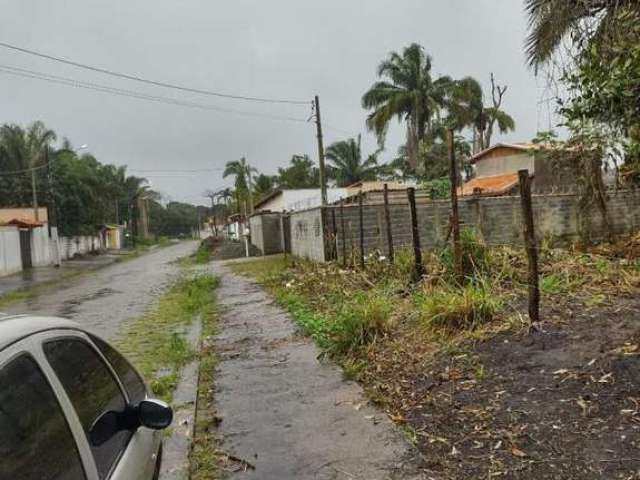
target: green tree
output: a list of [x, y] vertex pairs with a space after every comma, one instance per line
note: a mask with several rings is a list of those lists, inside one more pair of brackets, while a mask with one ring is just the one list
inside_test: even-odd
[[231, 161], [227, 162], [223, 174], [223, 179], [233, 175], [234, 179], [235, 192], [238, 211], [240, 211], [241, 205], [243, 200], [249, 200], [250, 208], [253, 209], [252, 200], [252, 184], [253, 174], [258, 172], [255, 168], [250, 166], [244, 157], [239, 160]]
[[501, 134], [515, 130], [515, 120], [501, 108], [503, 99], [508, 87], [497, 85], [493, 74], [491, 74], [491, 106], [486, 105], [484, 93], [479, 82], [474, 77], [466, 77], [453, 83], [450, 97], [447, 103], [447, 107], [449, 115], [449, 125], [458, 131], [467, 128], [471, 128], [473, 135], [473, 151], [477, 152], [490, 147], [496, 124]]
[[319, 171], [314, 165], [313, 161], [306, 155], [293, 155], [288, 168], [279, 168], [276, 182], [279, 188], [286, 189], [301, 189], [320, 188]]
[[255, 179], [255, 185], [254, 189], [258, 199], [263, 198], [273, 192], [275, 187], [276, 177], [263, 174], [259, 174]]
[[441, 77], [434, 79], [431, 74], [432, 60], [420, 45], [413, 43], [404, 49], [401, 53], [393, 52], [379, 65], [377, 73], [383, 79], [374, 83], [362, 98], [362, 104], [365, 109], [372, 110], [367, 119], [367, 127], [376, 133], [381, 145], [392, 118], [407, 122], [407, 148], [409, 164], [414, 169], [418, 167], [418, 146], [432, 126], [440, 111], [445, 105], [451, 82], [450, 77]]
[[36, 190], [40, 187], [37, 198], [39, 204], [43, 203], [44, 199], [43, 190], [45, 186], [46, 174], [45, 161], [46, 153], [56, 139], [55, 131], [47, 128], [41, 121], [35, 121], [25, 129], [18, 125], [12, 124], [0, 126], [0, 165], [5, 173], [2, 177], [2, 185], [6, 195], [2, 195], [3, 204], [11, 206], [26, 206], [32, 204], [32, 174], [35, 179]]
[[338, 187], [344, 187], [359, 181], [375, 180], [379, 169], [377, 162], [377, 152], [368, 156], [367, 160], [363, 160], [361, 148], [361, 138], [359, 134], [356, 140], [352, 138], [344, 141], [336, 142], [329, 146], [326, 152], [326, 157], [330, 164], [329, 173], [331, 178], [336, 179]]
[[590, 44], [592, 40], [598, 41], [604, 37], [608, 29], [616, 28], [619, 21], [618, 12], [627, 10], [640, 11], [640, 3], [636, 0], [526, 0], [525, 7], [529, 17], [529, 34], [526, 41], [526, 53], [529, 64], [537, 69], [550, 59], [562, 43], [564, 39], [570, 36], [580, 49], [588, 46], [583, 43], [584, 39]]

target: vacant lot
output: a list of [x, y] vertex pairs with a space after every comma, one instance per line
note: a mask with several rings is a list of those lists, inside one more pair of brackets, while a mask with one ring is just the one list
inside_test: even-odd
[[411, 284], [411, 255], [402, 251], [391, 266], [385, 258], [371, 255], [364, 270], [278, 258], [234, 265], [234, 270], [257, 277], [294, 316], [304, 332], [314, 338], [323, 351], [341, 364], [346, 374], [363, 383], [371, 401], [381, 405], [425, 456], [424, 471], [435, 478], [634, 478], [640, 470], [640, 359], [640, 268], [637, 238], [587, 251], [557, 249], [546, 243], [541, 248], [542, 324], [531, 330], [526, 314], [526, 275], [523, 252], [511, 249], [489, 249], [466, 233], [464, 244], [467, 278], [461, 286], [453, 281], [450, 251], [427, 253], [427, 276], [418, 284]]

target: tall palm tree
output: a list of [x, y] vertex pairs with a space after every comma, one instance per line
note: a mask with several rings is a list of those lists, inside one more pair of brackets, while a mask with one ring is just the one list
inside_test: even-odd
[[[631, 8], [637, 11], [640, 10], [640, 3], [636, 0], [526, 0], [525, 7], [529, 17], [529, 33], [525, 45], [526, 53], [529, 64], [536, 70], [550, 59], [565, 38], [572, 33], [585, 33], [593, 32], [597, 35], [602, 34], [602, 27], [615, 24], [616, 13], [621, 9]], [[585, 22], [596, 22], [585, 29]]]
[[456, 130], [460, 130], [467, 127], [471, 128], [473, 132], [473, 148], [475, 153], [491, 146], [491, 141], [496, 124], [499, 132], [503, 134], [515, 130], [515, 120], [501, 108], [502, 98], [506, 91], [506, 87], [497, 86], [492, 73], [492, 94], [493, 106], [486, 106], [482, 88], [479, 82], [473, 77], [466, 77], [453, 83], [451, 95], [447, 103], [449, 118], [448, 124]]
[[393, 52], [379, 65], [377, 75], [383, 79], [374, 83], [361, 99], [363, 107], [372, 111], [367, 118], [367, 125], [370, 130], [374, 131], [382, 144], [390, 122], [394, 118], [407, 122], [407, 147], [411, 168], [418, 167], [418, 146], [420, 141], [424, 139], [425, 133], [431, 128], [432, 122], [444, 105], [451, 82], [450, 78], [445, 76], [434, 79], [431, 74], [432, 60], [420, 45], [413, 43], [404, 49], [401, 54]]
[[6, 162], [13, 168], [17, 170], [30, 170], [32, 204], [37, 218], [38, 197], [37, 188], [38, 168], [44, 165], [47, 153], [51, 145], [56, 139], [56, 135], [54, 131], [46, 127], [42, 121], [35, 121], [25, 129], [17, 125], [3, 125], [0, 129], [0, 141]]
[[343, 187], [359, 181], [370, 180], [375, 180], [378, 172], [377, 157], [377, 152], [371, 155], [363, 162], [361, 147], [361, 137], [359, 134], [357, 141], [353, 138], [343, 141], [336, 142], [329, 146], [326, 152], [326, 159], [332, 164], [330, 167], [330, 175], [336, 179], [338, 186]]
[[245, 195], [248, 196], [250, 207], [250, 212], [253, 212], [252, 179], [253, 173], [257, 173], [257, 169], [251, 166], [246, 162], [246, 158], [242, 157], [241, 159], [227, 162], [223, 174], [223, 178], [227, 178], [229, 176], [234, 176], [235, 178], [234, 182], [236, 197], [237, 195], [238, 209], [240, 209], [241, 201], [241, 197]]

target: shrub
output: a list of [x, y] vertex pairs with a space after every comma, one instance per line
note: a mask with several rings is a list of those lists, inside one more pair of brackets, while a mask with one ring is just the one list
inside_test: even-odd
[[378, 335], [385, 333], [389, 326], [389, 319], [392, 308], [391, 297], [383, 292], [378, 291], [374, 293], [359, 293], [350, 301], [345, 303], [337, 315], [331, 329], [334, 351], [341, 354], [355, 351], [368, 344]]
[[415, 301], [420, 320], [427, 326], [431, 328], [442, 328], [449, 330], [473, 329], [494, 319], [503, 307], [503, 301], [494, 291], [490, 284], [485, 280], [478, 280], [459, 288], [446, 285], [425, 288], [426, 290], [416, 295]]
[[[463, 269], [465, 276], [474, 276], [478, 273], [484, 273], [490, 270], [491, 264], [491, 256], [490, 251], [485, 244], [481, 241], [473, 230], [467, 228], [461, 230], [461, 246], [463, 258]], [[450, 244], [441, 255], [440, 260], [447, 272], [452, 274], [454, 270], [453, 248]]]

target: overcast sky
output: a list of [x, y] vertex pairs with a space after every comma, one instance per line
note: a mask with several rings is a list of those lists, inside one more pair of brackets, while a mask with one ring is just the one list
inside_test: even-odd
[[[550, 125], [546, 104], [538, 105], [544, 95], [543, 84], [526, 68], [522, 47], [526, 32], [526, 20], [521, 0], [281, 0], [118, 0], [1, 0], [0, 41], [89, 64], [166, 82], [234, 94], [310, 101], [314, 94], [320, 94], [326, 144], [363, 132], [366, 152], [375, 149], [375, 137], [366, 133], [365, 112], [360, 105], [361, 95], [374, 82], [377, 64], [390, 52], [417, 41], [433, 56], [435, 73], [459, 78], [471, 74], [487, 86], [492, 71], [500, 82], [509, 86], [503, 107], [516, 119], [517, 131], [502, 139], [509, 141], [526, 141]], [[7, 75], [0, 72], [0, 122], [26, 123], [39, 119], [78, 146], [85, 144], [102, 163], [127, 164], [131, 173], [147, 177], [155, 188], [173, 199], [199, 203], [205, 190], [224, 186], [220, 171], [226, 161], [246, 156], [260, 171], [271, 174], [287, 164], [292, 154], [307, 153], [317, 160], [314, 126], [310, 123], [277, 120], [156, 103]], [[310, 117], [310, 106], [258, 104], [190, 94], [97, 74], [0, 48], [0, 64], [233, 110], [303, 119]], [[404, 137], [402, 127], [392, 128], [382, 160], [390, 160]], [[167, 170], [211, 169], [211, 171], [169, 173]]]

